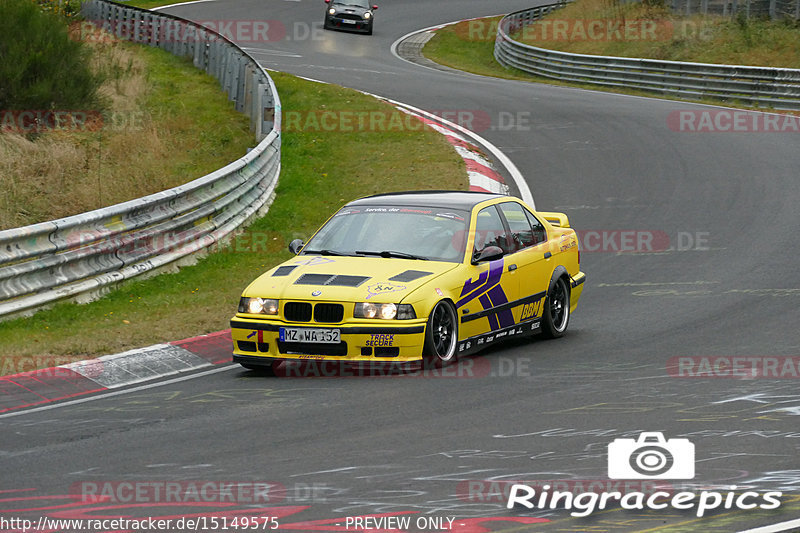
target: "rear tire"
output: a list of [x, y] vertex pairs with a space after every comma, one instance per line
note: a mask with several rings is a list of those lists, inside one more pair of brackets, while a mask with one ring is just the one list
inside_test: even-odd
[[423, 352], [425, 359], [436, 367], [447, 366], [457, 360], [458, 329], [457, 315], [453, 304], [446, 300], [442, 300], [436, 304], [430, 314], [426, 328], [425, 341]]
[[543, 315], [542, 334], [545, 338], [558, 338], [563, 336], [567, 329], [569, 321], [570, 297], [569, 286], [563, 276], [559, 277], [548, 292]]

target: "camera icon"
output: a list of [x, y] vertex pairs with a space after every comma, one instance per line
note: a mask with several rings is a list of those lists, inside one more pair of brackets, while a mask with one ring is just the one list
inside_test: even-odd
[[608, 445], [608, 475], [610, 479], [693, 479], [695, 474], [695, 446], [687, 439], [674, 439], [666, 440], [661, 432], [642, 432], [637, 439], [616, 439]]

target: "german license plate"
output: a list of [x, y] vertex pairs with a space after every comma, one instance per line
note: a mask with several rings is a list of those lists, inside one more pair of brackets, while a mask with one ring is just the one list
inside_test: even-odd
[[357, 21], [347, 19], [343, 19], [342, 22], [346, 24], [355, 24], [356, 22]]
[[340, 329], [321, 329], [281, 327], [279, 330], [279, 337], [281, 342], [319, 343], [324, 344], [338, 344], [340, 341]]

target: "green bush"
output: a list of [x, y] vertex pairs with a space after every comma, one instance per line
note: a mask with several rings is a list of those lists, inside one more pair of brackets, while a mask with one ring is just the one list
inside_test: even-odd
[[102, 80], [89, 69], [90, 52], [83, 43], [70, 39], [67, 23], [61, 14], [52, 11], [44, 12], [32, 0], [0, 0], [0, 95], [0, 109], [57, 110], [97, 109], [100, 101], [97, 91]]

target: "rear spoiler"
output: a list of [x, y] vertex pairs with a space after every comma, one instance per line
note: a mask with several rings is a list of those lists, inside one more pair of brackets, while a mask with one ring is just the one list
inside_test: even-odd
[[566, 214], [554, 212], [538, 212], [538, 214], [545, 218], [550, 224], [557, 227], [568, 228], [570, 227], [569, 220]]

